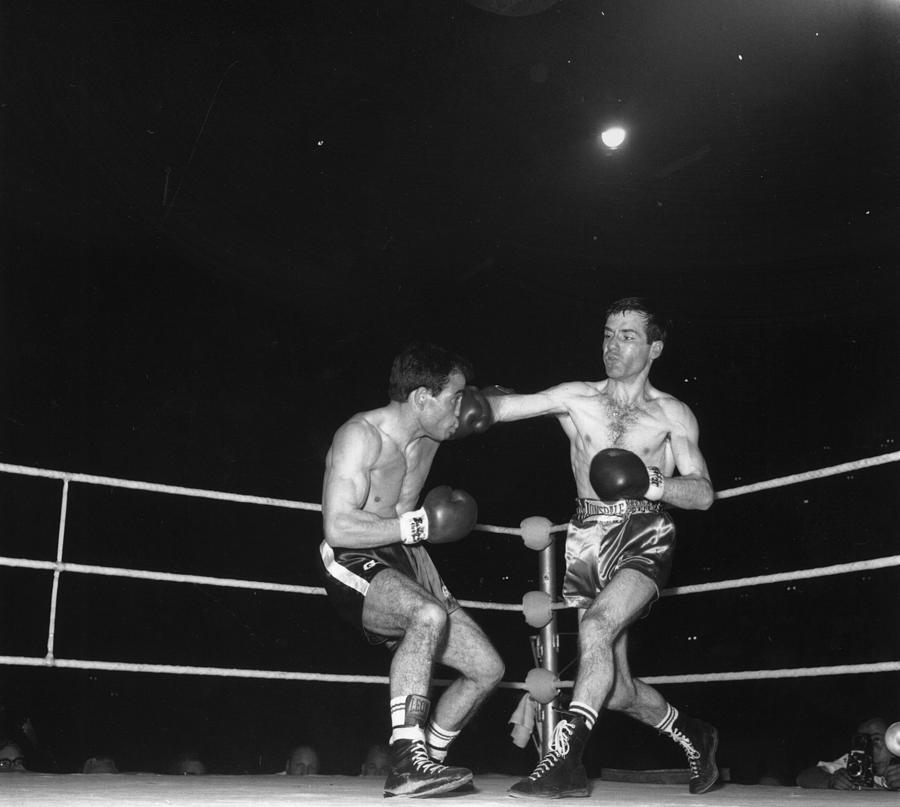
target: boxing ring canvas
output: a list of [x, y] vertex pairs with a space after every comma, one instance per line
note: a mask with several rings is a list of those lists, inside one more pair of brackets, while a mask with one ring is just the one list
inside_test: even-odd
[[[422, 799], [399, 797], [385, 802], [380, 779], [343, 776], [286, 777], [277, 775], [195, 776], [182, 777], [151, 774], [13, 774], [0, 777], [0, 803], [33, 807], [75, 807], [82, 805], [199, 805], [205, 807], [277, 807], [281, 805], [322, 805], [326, 807], [357, 807], [361, 805], [423, 803]], [[863, 801], [867, 803], [896, 803], [896, 793], [889, 791], [848, 792], [781, 787], [726, 785], [704, 795], [691, 796], [684, 784], [654, 784], [613, 782], [595, 779], [590, 797], [575, 800], [574, 804], [610, 807], [764, 807], [782, 807], [789, 804], [798, 807], [858, 805]], [[530, 801], [510, 798], [505, 791], [516, 781], [512, 776], [476, 776], [475, 789], [426, 799], [425, 803], [435, 804], [445, 802], [464, 807], [510, 807]]]

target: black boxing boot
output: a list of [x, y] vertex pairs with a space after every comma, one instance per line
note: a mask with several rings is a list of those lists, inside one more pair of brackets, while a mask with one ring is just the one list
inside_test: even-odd
[[423, 797], [449, 792], [465, 786], [472, 782], [473, 774], [467, 768], [446, 766], [432, 761], [428, 756], [424, 739], [398, 739], [391, 744], [392, 766], [384, 786], [384, 797], [398, 796]]
[[679, 714], [677, 710], [670, 706], [675, 716], [668, 727], [659, 730], [681, 746], [686, 755], [690, 769], [689, 793], [694, 794], [701, 794], [710, 790], [717, 782], [719, 775], [716, 759], [716, 754], [718, 743], [718, 732], [715, 727], [702, 721]]
[[586, 771], [582, 762], [582, 753], [590, 733], [582, 716], [576, 715], [557, 724], [548, 750], [531, 775], [514, 784], [508, 791], [509, 796], [524, 798], [544, 798], [587, 797], [589, 793]]

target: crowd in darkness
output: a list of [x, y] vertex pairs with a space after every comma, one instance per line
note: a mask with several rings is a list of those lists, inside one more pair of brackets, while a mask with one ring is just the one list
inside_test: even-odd
[[[263, 727], [234, 726], [217, 744], [196, 730], [196, 712], [168, 733], [135, 726], [119, 727], [102, 736], [83, 731], [68, 735], [52, 724], [55, 708], [43, 709], [36, 702], [26, 709], [21, 696], [25, 675], [10, 675], [7, 668], [2, 678], [6, 690], [0, 711], [0, 773], [218, 775], [334, 775], [385, 778], [390, 755], [374, 707], [370, 715], [359, 703], [331, 710], [340, 717], [334, 722], [347, 726], [352, 714], [361, 715], [365, 726], [350, 736], [332, 728], [325, 732], [315, 730], [327, 720], [328, 704], [341, 697], [339, 692], [296, 704], [310, 719], [301, 731], [272, 724], [272, 737], [256, 737]], [[755, 731], [725, 730], [719, 757], [725, 786], [742, 785], [837, 788], [847, 787], [847, 754], [858, 730], [871, 736], [874, 771], [892, 789], [900, 789], [900, 760], [885, 751], [884, 735], [890, 719], [861, 715], [853, 720], [839, 719], [833, 725], [802, 732], [788, 732], [784, 726], [773, 727], [768, 736]], [[635, 770], [667, 771], [656, 776], [677, 777], [683, 762], [665, 746], [615, 714], [609, 716], [588, 764], [591, 777], [633, 780]], [[515, 701], [498, 692], [479, 718], [470, 738], [459, 743], [458, 754], [479, 773], [519, 774], [533, 763], [536, 753], [533, 736], [524, 748], [512, 743], [510, 721]], [[99, 722], [110, 726], [126, 718], [123, 713]], [[326, 702], [320, 712], [310, 706], [314, 699]], [[199, 690], [192, 683], [181, 688], [194, 696]], [[232, 690], [221, 689], [223, 699], [234, 697]], [[76, 709], [66, 715], [78, 721]]]

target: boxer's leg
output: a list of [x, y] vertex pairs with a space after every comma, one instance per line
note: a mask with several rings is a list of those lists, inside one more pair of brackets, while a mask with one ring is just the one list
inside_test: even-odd
[[448, 617], [445, 607], [415, 581], [393, 569], [386, 569], [374, 577], [369, 586], [362, 616], [363, 627], [368, 632], [398, 640], [390, 670], [391, 716], [393, 729], [391, 738], [392, 768], [383, 788], [385, 796], [428, 796], [453, 790], [471, 781], [472, 773], [468, 769], [448, 767], [431, 762], [427, 754], [424, 732], [430, 709], [429, 692], [433, 665], [439, 649], [446, 641]]
[[637, 617], [656, 594], [655, 585], [644, 575], [629, 569], [617, 572], [584, 613], [579, 624], [579, 666], [570, 709], [574, 716], [557, 724], [550, 748], [531, 775], [515, 784], [509, 791], [510, 795], [533, 798], [553, 798], [589, 795], [589, 790], [582, 755], [593, 726], [593, 718], [605, 702], [614, 684], [615, 674], [613, 647], [622, 632]]
[[445, 758], [447, 749], [452, 741], [502, 679], [505, 670], [502, 660], [483, 631], [461, 607], [448, 616], [448, 628], [445, 645], [439, 651], [437, 660], [461, 674], [452, 682], [437, 702], [433, 711], [433, 718], [426, 730], [426, 737], [430, 756], [440, 762]]

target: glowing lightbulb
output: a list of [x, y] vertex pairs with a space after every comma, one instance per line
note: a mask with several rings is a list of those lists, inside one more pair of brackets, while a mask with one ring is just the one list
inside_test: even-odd
[[610, 149], [617, 149], [624, 141], [626, 137], [626, 131], [621, 127], [616, 126], [606, 129], [601, 133], [600, 138], [603, 144]]

